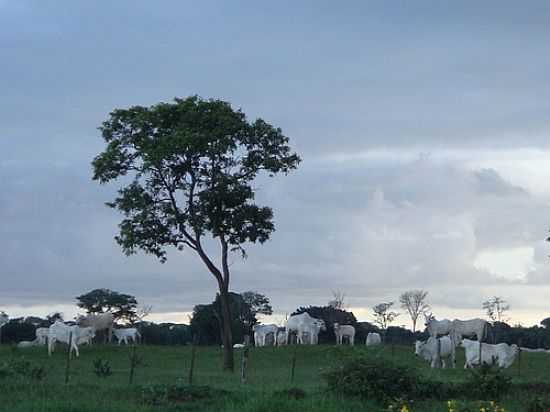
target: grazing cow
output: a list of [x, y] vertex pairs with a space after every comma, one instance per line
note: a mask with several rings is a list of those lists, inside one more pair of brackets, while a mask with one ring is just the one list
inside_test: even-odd
[[114, 329], [113, 331], [114, 335], [117, 339], [119, 346], [123, 341], [127, 346], [128, 342], [128, 338], [129, 339], [134, 343], [136, 343], [139, 338], [141, 338], [141, 336], [139, 332], [136, 328], [124, 328], [120, 329]]
[[451, 338], [448, 336], [444, 336], [440, 338], [429, 337], [427, 341], [415, 341], [415, 355], [421, 357], [427, 361], [430, 362], [431, 368], [437, 368], [438, 350], [443, 369], [446, 368], [446, 359], [451, 358], [452, 363], [454, 366], [454, 361], [453, 357], [455, 352], [453, 349], [453, 344]]
[[327, 330], [323, 320], [312, 317], [306, 312], [300, 314], [291, 316], [290, 317], [287, 322], [286, 328], [287, 334], [287, 343], [290, 343], [291, 332], [296, 332], [297, 336], [297, 344], [303, 344], [307, 341], [304, 340], [306, 332], [309, 336], [309, 340], [310, 344], [316, 344], [318, 341], [318, 335], [321, 330]]
[[334, 332], [336, 337], [336, 343], [337, 345], [341, 345], [343, 341], [343, 336], [347, 336], [351, 345], [353, 346], [354, 344], [355, 332], [355, 328], [351, 325], [340, 325], [339, 323], [335, 323], [333, 324], [334, 328]]
[[366, 339], [366, 346], [372, 346], [381, 345], [381, 341], [382, 342], [380, 334], [375, 332], [369, 332]]
[[48, 336], [49, 332], [48, 328], [41, 327], [43, 328], [37, 328], [35, 331], [36, 340], [37, 344], [42, 345], [48, 344], [47, 343]]
[[21, 341], [17, 344], [17, 348], [28, 348], [36, 346], [38, 344], [37, 341]]
[[274, 347], [278, 343], [276, 338], [278, 330], [278, 326], [274, 324], [270, 324], [266, 325], [253, 325], [252, 329], [254, 333], [254, 342], [255, 346], [259, 347], [266, 346], [266, 338], [269, 334], [273, 334], [274, 339], [273, 342]]
[[70, 351], [69, 356], [75, 351], [77, 357], [79, 356], [78, 345], [93, 338], [95, 335], [93, 328], [87, 327], [69, 326], [57, 320], [54, 324], [49, 327], [48, 342], [48, 354], [51, 356], [57, 341], [67, 343], [70, 347]]
[[467, 339], [463, 339], [460, 345], [464, 347], [465, 351], [465, 363], [464, 368], [472, 367], [480, 364], [480, 351], [481, 353], [481, 359], [483, 364], [492, 364], [496, 363], [500, 368], [507, 368], [512, 365], [519, 351], [517, 344], [509, 345], [505, 343], [501, 343], [493, 345], [485, 343], [481, 343], [481, 350], [480, 347], [480, 342]]
[[86, 316], [81, 316], [77, 322], [79, 326], [86, 327], [92, 327], [96, 332], [104, 330], [106, 331], [105, 341], [110, 343], [112, 340], [112, 336], [114, 324], [114, 318], [113, 314], [109, 312], [97, 314], [90, 314]]

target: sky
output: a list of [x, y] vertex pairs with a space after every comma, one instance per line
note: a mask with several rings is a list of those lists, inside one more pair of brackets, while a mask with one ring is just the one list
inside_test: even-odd
[[[217, 284], [193, 253], [171, 252], [165, 265], [147, 255], [125, 256], [114, 240], [120, 216], [103, 204], [112, 199], [118, 185], [103, 186], [92, 180], [91, 160], [105, 147], [97, 128], [113, 109], [157, 103], [191, 95], [223, 99], [244, 111], [251, 120], [260, 117], [281, 128], [303, 160], [298, 170], [286, 176], [257, 181], [257, 201], [273, 207], [277, 231], [265, 245], [248, 247], [249, 259], [232, 258], [233, 291], [256, 290], [270, 297], [275, 313], [271, 319], [277, 323], [299, 306], [327, 304], [336, 290], [346, 293], [346, 304], [360, 320], [371, 321], [373, 304], [396, 300], [404, 290], [424, 288], [437, 318], [483, 317], [482, 301], [498, 295], [510, 302], [510, 323], [535, 324], [550, 314], [550, 243], [544, 242], [550, 228], [550, 52], [550, 3], [543, 1], [518, 2], [360, 1], [288, 1], [268, 2], [246, 1], [54, 1], [0, 0], [0, 308], [13, 316], [42, 315], [61, 309], [68, 317], [76, 315], [75, 296], [102, 286], [133, 295], [154, 309], [150, 320], [186, 322], [195, 304], [212, 302]], [[410, 326], [404, 313], [395, 323]]]

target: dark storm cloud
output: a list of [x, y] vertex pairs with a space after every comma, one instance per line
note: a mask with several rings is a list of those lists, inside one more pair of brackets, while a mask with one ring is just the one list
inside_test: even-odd
[[0, 253], [2, 286], [0, 296], [3, 305], [70, 302], [76, 294], [95, 287], [109, 287], [133, 293], [160, 311], [185, 311], [212, 298], [215, 284], [195, 256], [173, 253], [165, 266], [147, 256], [124, 257], [113, 240], [119, 216], [102, 205], [111, 198], [116, 187], [101, 187], [91, 181], [90, 161], [103, 147], [96, 129], [114, 107], [151, 104], [190, 94], [227, 99], [252, 117], [261, 116], [283, 129], [305, 160], [298, 171], [286, 178], [258, 181], [258, 199], [275, 209], [277, 232], [264, 247], [251, 246], [249, 260], [234, 259], [234, 289], [256, 289], [269, 294], [282, 312], [302, 304], [326, 302], [332, 289], [354, 291], [353, 304], [370, 305], [409, 286], [438, 289], [433, 302], [472, 308], [483, 292], [473, 291], [465, 298], [448, 298], [457, 284], [498, 285], [498, 275], [472, 264], [480, 253], [532, 247], [534, 266], [525, 281], [548, 284], [550, 275], [545, 268], [544, 234], [546, 198], [505, 177], [499, 167], [473, 166], [464, 159], [483, 152], [496, 159], [500, 151], [527, 148], [548, 149], [550, 94], [548, 41], [550, 37], [550, 5], [545, 2], [459, 2], [349, 2], [344, 5], [321, 1], [264, 3], [95, 1], [89, 2], [0, 1]]

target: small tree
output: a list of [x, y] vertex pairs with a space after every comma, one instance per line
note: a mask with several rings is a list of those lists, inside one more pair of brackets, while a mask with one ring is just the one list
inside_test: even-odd
[[401, 295], [399, 299], [401, 306], [401, 308], [407, 311], [411, 319], [413, 328], [412, 329], [413, 333], [416, 332], [416, 326], [418, 318], [421, 314], [425, 314], [431, 308], [426, 302], [426, 298], [429, 292], [422, 290], [411, 290], [405, 292]]
[[[114, 111], [100, 129], [108, 147], [93, 160], [94, 179], [104, 183], [117, 179], [130, 183], [121, 189], [117, 198], [107, 205], [125, 214], [116, 240], [128, 255], [140, 250], [154, 255], [164, 262], [168, 248], [173, 247], [179, 250], [188, 248], [197, 254], [217, 283], [222, 311], [222, 333], [224, 349], [224, 369], [233, 370], [234, 366], [229, 295], [230, 272], [229, 257], [234, 250], [245, 256], [244, 246], [247, 242], [264, 243], [275, 229], [272, 208], [255, 205], [254, 179], [263, 171], [272, 176], [279, 173], [287, 173], [296, 168], [301, 159], [288, 147], [288, 138], [278, 129], [260, 119], [250, 123], [240, 110], [234, 110], [229, 103], [218, 100], [203, 100], [196, 96], [183, 99], [175, 99], [174, 103], [162, 103], [149, 107], [138, 106]], [[219, 247], [218, 264], [206, 246], [207, 241], [211, 247], [215, 241]]]
[[540, 323], [544, 328], [549, 329], [550, 329], [550, 317], [543, 319]]
[[114, 318], [118, 320], [124, 319], [125, 320], [130, 321], [135, 318], [136, 314], [137, 301], [134, 296], [113, 291], [109, 289], [96, 289], [77, 297], [77, 306], [86, 310], [87, 313], [94, 314], [109, 312], [113, 313]]
[[497, 342], [499, 338], [499, 331], [502, 324], [509, 320], [506, 316], [506, 312], [511, 308], [504, 299], [496, 296], [482, 303], [482, 307], [486, 310], [487, 315], [490, 320], [493, 327], [492, 329], [493, 341]]
[[391, 311], [391, 307], [393, 306], [394, 302], [389, 302], [385, 303], [380, 303], [373, 307], [374, 317], [374, 323], [378, 325], [383, 332], [384, 336], [385, 336], [388, 327], [399, 315], [399, 313]]

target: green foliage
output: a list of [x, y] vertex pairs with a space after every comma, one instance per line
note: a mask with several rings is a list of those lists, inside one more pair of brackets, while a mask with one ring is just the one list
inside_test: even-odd
[[15, 358], [0, 363], [0, 379], [4, 378], [17, 379], [29, 379], [35, 381], [42, 381], [46, 376], [46, 369], [40, 365], [35, 365], [30, 361], [23, 357]]
[[324, 376], [330, 389], [339, 394], [350, 396], [357, 396], [366, 399], [373, 399], [385, 403], [401, 397], [411, 399], [417, 396], [417, 386], [420, 379], [413, 370], [403, 366], [398, 366], [384, 360], [375, 358], [365, 358], [359, 357], [352, 360], [349, 360], [342, 365], [331, 370], [325, 373]]
[[[230, 292], [228, 296], [232, 319], [231, 320], [232, 334], [235, 342], [243, 342], [244, 334], [250, 334], [250, 328], [257, 323], [256, 314], [271, 314], [272, 310], [270, 305], [269, 300], [266, 296], [256, 292], [246, 292], [241, 294]], [[221, 304], [219, 294], [217, 294], [216, 299], [211, 304], [205, 305], [195, 305], [191, 321], [191, 328], [193, 336], [196, 336], [200, 344], [221, 344], [221, 324], [222, 320], [221, 309]]]
[[112, 370], [109, 361], [105, 360], [105, 361], [100, 358], [97, 359], [93, 361], [94, 372], [96, 376], [100, 378], [104, 378], [108, 377], [112, 375]]
[[219, 100], [203, 100], [195, 95], [184, 99], [175, 99], [173, 103], [162, 103], [149, 107], [134, 106], [128, 109], [115, 109], [100, 128], [107, 147], [93, 161], [94, 179], [104, 183], [130, 175], [131, 183], [119, 190], [119, 196], [108, 205], [120, 211], [126, 216], [120, 224], [120, 233], [116, 239], [126, 253], [134, 253], [139, 249], [165, 260], [167, 247], [202, 249], [199, 239], [207, 232], [234, 248], [244, 251], [242, 244], [246, 242], [265, 242], [274, 229], [272, 209], [255, 205], [252, 182], [261, 171], [265, 171], [271, 176], [278, 173], [286, 173], [297, 167], [300, 159], [288, 146], [288, 139], [280, 130], [259, 119], [250, 123], [241, 111], [233, 109], [229, 103]]
[[84, 309], [89, 313], [94, 314], [108, 312], [113, 313], [115, 319], [123, 319], [132, 322], [136, 319], [136, 313], [137, 301], [134, 296], [113, 291], [109, 289], [102, 288], [93, 290], [85, 294], [76, 297], [77, 301], [77, 306]]
[[249, 333], [253, 325], [257, 323], [257, 314], [266, 315], [271, 315], [273, 311], [268, 297], [260, 293], [253, 291], [247, 291], [240, 294], [243, 301], [242, 309], [239, 314], [239, 318], [246, 328]]
[[475, 399], [488, 400], [496, 400], [500, 399], [502, 395], [506, 394], [512, 386], [512, 381], [511, 377], [506, 375], [501, 369], [493, 365], [484, 364], [477, 368], [472, 369], [465, 385], [466, 393]]

